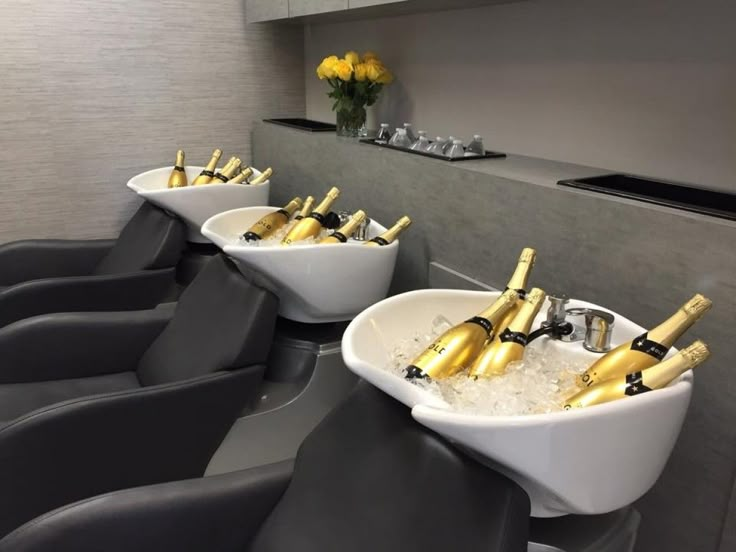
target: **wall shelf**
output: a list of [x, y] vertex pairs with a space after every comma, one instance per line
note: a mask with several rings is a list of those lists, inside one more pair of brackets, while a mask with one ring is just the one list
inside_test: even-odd
[[246, 16], [248, 23], [273, 22], [277, 21], [301, 24], [314, 23], [332, 23], [356, 20], [407, 15], [435, 11], [470, 8], [498, 4], [516, 3], [530, 0], [246, 0]]

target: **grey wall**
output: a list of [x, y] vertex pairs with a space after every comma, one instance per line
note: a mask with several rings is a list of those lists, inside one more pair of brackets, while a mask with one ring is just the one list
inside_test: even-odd
[[736, 91], [736, 3], [731, 0], [538, 0], [519, 3], [349, 23], [312, 25], [306, 36], [307, 113], [312, 119], [334, 120], [324, 85], [314, 74], [317, 63], [328, 54], [343, 55], [346, 49], [376, 49], [399, 78], [375, 109], [373, 122], [412, 122], [434, 135], [469, 137], [479, 132], [493, 149], [736, 190], [736, 109], [732, 108]]
[[[556, 179], [583, 175], [589, 168], [511, 156], [503, 160], [472, 161], [454, 164], [386, 150], [327, 135], [315, 135], [259, 123], [254, 133], [253, 152], [257, 164], [279, 163], [282, 181], [272, 192], [273, 204], [283, 204], [295, 195], [319, 194], [336, 184], [343, 190], [338, 206], [351, 211], [360, 207], [381, 223], [388, 224], [408, 213], [415, 223], [402, 235], [393, 292], [428, 286], [428, 264], [434, 261], [498, 288], [503, 288], [523, 246], [534, 246], [539, 253], [531, 283], [549, 291], [559, 291], [603, 305], [647, 327], [657, 324], [698, 291], [713, 299], [714, 308], [679, 342], [678, 347], [700, 337], [710, 345], [714, 357], [697, 371], [692, 401], [680, 438], [660, 480], [636, 505], [643, 516], [637, 552], [732, 552], [732, 548], [719, 548], [719, 543], [733, 542], [736, 509], [729, 507], [736, 470], [736, 375], [733, 368], [734, 346], [733, 327], [736, 304], [736, 257], [731, 248], [736, 239], [736, 223], [621, 199], [556, 187]], [[291, 153], [285, 157], [280, 153], [284, 147]]]
[[211, 3], [198, 0], [18, 0], [0, 2], [0, 75], [0, 175], [0, 242], [27, 237], [104, 237], [114, 235], [137, 201], [124, 182], [143, 170], [172, 163], [176, 148], [184, 148], [191, 164], [203, 164], [215, 147], [249, 158], [251, 121], [278, 114], [304, 116], [303, 32], [300, 27], [245, 26], [244, 0], [220, 0]]

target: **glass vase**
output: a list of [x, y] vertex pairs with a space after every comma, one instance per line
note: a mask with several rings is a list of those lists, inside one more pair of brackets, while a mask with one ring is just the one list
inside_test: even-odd
[[366, 109], [362, 106], [354, 106], [348, 109], [343, 109], [336, 111], [336, 117], [337, 135], [344, 137], [358, 137], [361, 129], [366, 124]]

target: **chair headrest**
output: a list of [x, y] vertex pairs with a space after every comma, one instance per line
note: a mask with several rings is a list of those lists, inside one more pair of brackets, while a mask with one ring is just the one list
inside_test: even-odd
[[94, 270], [94, 274], [111, 274], [172, 267], [177, 264], [186, 245], [186, 226], [180, 219], [145, 201], [122, 230], [115, 244]]
[[173, 319], [140, 359], [137, 375], [144, 386], [182, 380], [218, 371], [265, 363], [270, 350], [279, 304], [277, 296], [257, 282], [257, 278], [245, 277], [232, 262], [220, 253], [211, 259], [180, 297]]
[[469, 458], [434, 433], [413, 421], [409, 409], [362, 381], [351, 396], [331, 413], [306, 439], [298, 452], [293, 477], [283, 497], [262, 527], [251, 548], [253, 552], [268, 550], [298, 550], [302, 552], [317, 552], [323, 550], [461, 550], [465, 552], [527, 550], [530, 505], [528, 496], [514, 482]]

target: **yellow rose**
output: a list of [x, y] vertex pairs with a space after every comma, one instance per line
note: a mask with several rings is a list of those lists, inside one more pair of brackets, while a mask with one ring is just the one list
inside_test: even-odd
[[368, 51], [363, 54], [363, 59], [364, 61], [373, 60], [379, 60], [378, 56], [373, 52], [372, 51]]
[[348, 51], [345, 55], [345, 60], [353, 66], [357, 65], [360, 61], [359, 56], [356, 51]]
[[337, 75], [335, 68], [338, 61], [338, 57], [333, 55], [326, 58], [320, 64], [317, 69], [317, 76], [322, 80], [335, 78]]
[[374, 81], [381, 84], [389, 84], [393, 82], [394, 78], [393, 74], [387, 69], [384, 68], [383, 72], [381, 74], [378, 79]]
[[374, 60], [370, 60], [365, 63], [366, 67], [366, 73], [367, 77], [370, 81], [377, 82], [381, 76], [385, 69], [381, 63]]
[[354, 72], [355, 70], [355, 79], [361, 82], [366, 80], [367, 76], [367, 65], [363, 63], [358, 63], [360, 64], [355, 65]]
[[351, 79], [353, 70], [352, 65], [345, 60], [341, 59], [336, 62], [334, 66], [334, 70], [339, 78], [344, 81], [348, 81]]

